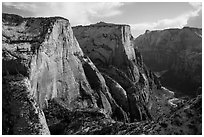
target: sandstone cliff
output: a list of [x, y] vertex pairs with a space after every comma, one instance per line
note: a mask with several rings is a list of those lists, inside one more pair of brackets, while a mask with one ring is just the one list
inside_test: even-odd
[[201, 85], [202, 79], [202, 30], [195, 28], [184, 27], [183, 29], [170, 29], [158, 31], [146, 31], [146, 33], [136, 38], [134, 42], [136, 47], [140, 50], [142, 55], [144, 59], [144, 63], [149, 67], [155, 72], [158, 72], [158, 75], [161, 76], [161, 80], [162, 84], [176, 90], [179, 90], [183, 92], [183, 94], [196, 95], [196, 92]]
[[[3, 134], [161, 134], [170, 134], [166, 131], [162, 132], [157, 131], [164, 128], [158, 121], [165, 121], [168, 123], [176, 119], [172, 118], [169, 122], [162, 117], [176, 112], [181, 113], [185, 109], [179, 109], [179, 107], [186, 108], [182, 100], [173, 98], [173, 93], [161, 86], [161, 85], [155, 74], [144, 65], [140, 52], [133, 47], [133, 39], [128, 25], [120, 25], [101, 23], [73, 28], [77, 39], [74, 36], [68, 20], [60, 17], [42, 18], [24, 18], [20, 16], [11, 14], [3, 14], [2, 27], [2, 87], [3, 105], [2, 114]], [[200, 109], [201, 97], [186, 109], [192, 111], [195, 116], [192, 119], [200, 120], [201, 111], [198, 111], [198, 118], [196, 111]], [[188, 132], [190, 134], [201, 134], [199, 122], [192, 123], [198, 133], [193, 130]]]
[[91, 26], [79, 26], [73, 27], [73, 31], [83, 51], [93, 62], [104, 76], [112, 96], [115, 100], [117, 104], [119, 104], [129, 117], [131, 122], [139, 120], [139, 121], [152, 118], [150, 112], [149, 106], [152, 101], [150, 100], [151, 92], [155, 89], [159, 89], [161, 86], [159, 82], [153, 73], [152, 73], [143, 65], [143, 61], [141, 55], [133, 46], [133, 38], [130, 31], [130, 26], [126, 25], [112, 24], [101, 22], [100, 23], [89, 25]]
[[[42, 109], [47, 109], [50, 100], [55, 100], [65, 105], [67, 109], [72, 110], [87, 108], [100, 109], [108, 116], [119, 117], [120, 115], [121, 120], [126, 120], [128, 119], [112, 97], [103, 77], [88, 57], [85, 57], [76, 39], [73, 35], [71, 27], [68, 20], [60, 17], [44, 18], [23, 18], [19, 16], [10, 14], [3, 14], [2, 37], [2, 64], [3, 81], [6, 81], [6, 78], [10, 76], [16, 77], [18, 75], [27, 80], [28, 85], [24, 85], [26, 87], [30, 86], [21, 94], [29, 94], [25, 98], [13, 100], [11, 95], [4, 101], [10, 106], [18, 102], [21, 107], [24, 107], [23, 102], [31, 99]], [[10, 120], [13, 119], [9, 113], [14, 111], [14, 107], [3, 106], [3, 115], [7, 115], [7, 119], [3, 120], [6, 125], [11, 122], [9, 126], [3, 132], [7, 134], [14, 130], [18, 130], [20, 135], [20, 129], [16, 129], [15, 121], [23, 121], [15, 118], [24, 116], [20, 114], [24, 110], [15, 112], [14, 121]], [[45, 122], [41, 121], [34, 121], [34, 119], [25, 120], [25, 125], [31, 122], [42, 124]], [[3, 85], [8, 91], [14, 88], [18, 89], [15, 85], [7, 87], [8, 82]], [[37, 117], [45, 120], [43, 112], [41, 113], [36, 113]], [[27, 109], [28, 113], [34, 113], [32, 109]], [[26, 127], [21, 127], [22, 129], [26, 131]], [[6, 92], [2, 93], [6, 96]], [[22, 132], [22, 134], [26, 134], [26, 132]], [[28, 131], [27, 134], [31, 134]]]

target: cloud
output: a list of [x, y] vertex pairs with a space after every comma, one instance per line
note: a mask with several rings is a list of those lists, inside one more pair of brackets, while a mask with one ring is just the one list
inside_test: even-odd
[[87, 5], [89, 9], [86, 10], [93, 16], [100, 17], [108, 17], [117, 15], [121, 14], [121, 12], [118, 8], [122, 6], [123, 4], [124, 3], [120, 3], [114, 2], [116, 3], [109, 3], [105, 2], [107, 3], [92, 3], [91, 5]]
[[175, 18], [169, 19], [163, 19], [159, 20], [156, 22], [143, 23], [137, 24], [130, 24], [133, 35], [136, 37], [140, 34], [142, 34], [147, 30], [158, 30], [162, 29], [175, 28], [180, 28], [184, 26], [186, 23], [187, 25], [188, 16], [191, 16], [189, 15], [182, 15]]
[[196, 9], [196, 13], [195, 16], [192, 16], [188, 18], [187, 23], [185, 26], [195, 27], [200, 28], [202, 28], [202, 3], [194, 2], [193, 2], [189, 3], [189, 4]]
[[108, 2], [104, 2], [106, 3], [100, 2], [87, 2], [81, 3], [83, 2], [78, 3], [68, 2], [67, 3], [63, 2], [58, 2], [42, 3], [44, 2], [36, 3], [23, 3], [17, 2], [19, 3], [11, 2], [4, 2], [3, 5], [9, 7], [13, 7], [13, 8], [25, 11], [25, 12], [28, 11], [32, 13], [32, 16], [61, 16], [66, 18], [70, 20], [71, 24], [74, 25], [82, 24], [83, 25], [92, 23], [91, 20], [93, 18], [98, 18], [115, 16], [121, 14], [120, 8], [123, 4], [124, 3], [116, 2], [112, 2], [114, 3]]
[[189, 3], [193, 8], [198, 9], [202, 8], [202, 3], [200, 2], [189, 2]]
[[197, 27], [201, 28], [202, 26], [202, 7], [201, 3], [188, 3], [195, 9], [193, 10], [188, 12], [188, 13], [180, 15], [174, 18], [166, 19], [162, 19], [155, 22], [147, 22], [136, 24], [130, 24], [132, 32], [135, 37], [140, 36], [138, 35], [142, 34], [147, 30], [158, 30], [172, 28], [181, 28], [185, 26]]
[[18, 2], [20, 3], [10, 2], [3, 2], [3, 6], [4, 5], [8, 7], [12, 7], [19, 10], [23, 10], [34, 11], [36, 9], [36, 5], [29, 3], [22, 3]]

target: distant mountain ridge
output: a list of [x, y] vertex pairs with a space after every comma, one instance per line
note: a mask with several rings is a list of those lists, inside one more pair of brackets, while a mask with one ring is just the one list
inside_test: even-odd
[[144, 59], [145, 64], [153, 70], [153, 71], [158, 72], [168, 70], [167, 72], [162, 75], [161, 80], [164, 85], [168, 87], [172, 87], [174, 89], [180, 90], [187, 94], [195, 96], [197, 90], [201, 87], [202, 81], [202, 29], [189, 27], [185, 27], [181, 29], [170, 29], [155, 31], [147, 31], [142, 35], [136, 38], [134, 42], [136, 47], [138, 48], [142, 55]]

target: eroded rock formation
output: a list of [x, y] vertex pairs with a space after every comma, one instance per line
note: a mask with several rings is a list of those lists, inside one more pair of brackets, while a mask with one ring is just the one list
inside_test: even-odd
[[100, 22], [100, 23], [89, 25], [91, 26], [79, 26], [73, 27], [73, 31], [83, 51], [93, 62], [104, 76], [112, 96], [115, 100], [118, 105], [125, 111], [130, 118], [130, 121], [151, 119], [148, 107], [151, 101], [149, 99], [151, 94], [150, 92], [154, 89], [160, 88], [160, 83], [155, 83], [156, 77], [154, 79], [153, 73], [149, 76], [150, 71], [146, 69], [143, 65], [143, 61], [140, 53], [134, 47], [133, 42], [133, 38], [130, 31], [130, 26], [126, 25], [108, 24], [109, 23]]
[[162, 84], [171, 88], [175, 90], [182, 91], [182, 94], [186, 94], [195, 96], [198, 89], [201, 85], [202, 81], [202, 29], [185, 27], [181, 29], [169, 29], [158, 31], [146, 31], [146, 33], [136, 38], [134, 43], [136, 47], [140, 50], [142, 55], [144, 59], [144, 63], [149, 67], [155, 72], [157, 72], [158, 76], [161, 76], [161, 80]]
[[[29, 98], [26, 96], [24, 101], [31, 98], [39, 107], [41, 109], [46, 109], [49, 101], [54, 99], [65, 104], [67, 109], [72, 110], [87, 108], [95, 108], [102, 109], [107, 116], [111, 116], [118, 117], [114, 115], [116, 110], [120, 113], [123, 121], [127, 118], [110, 94], [103, 77], [88, 57], [85, 57], [76, 39], [73, 34], [71, 27], [68, 20], [60, 17], [44, 18], [23, 18], [19, 16], [10, 14], [3, 14], [2, 37], [2, 64], [3, 82], [9, 76], [14, 76], [21, 75], [22, 79], [26, 78], [30, 86], [28, 89], [21, 92], [28, 92]], [[4, 134], [8, 134], [9, 130], [16, 130], [15, 125], [16, 121], [14, 120], [10, 125], [7, 130], [3, 130]], [[5, 106], [3, 106], [3, 115], [7, 112], [11, 112], [16, 108]], [[20, 99], [13, 100], [11, 96], [5, 101], [10, 105], [17, 103]], [[43, 121], [33, 121], [33, 119], [30, 119], [24, 123], [35, 122], [42, 124]], [[14, 118], [21, 117], [21, 111], [17, 111]], [[42, 115], [38, 112], [38, 118], [45, 119], [42, 111]], [[10, 122], [12, 118], [9, 115], [5, 123]], [[32, 109], [28, 109], [29, 113], [34, 113]], [[10, 90], [9, 88], [18, 88], [11, 86], [6, 90]], [[28, 134], [32, 133], [27, 132]], [[7, 109], [11, 108], [11, 110]]]
[[[161, 132], [156, 129], [167, 128], [160, 125], [157, 121], [165, 121], [170, 124], [174, 119], [167, 121], [161, 117], [177, 112], [179, 113], [184, 111], [176, 111], [186, 106], [182, 101], [173, 99], [173, 93], [162, 87], [156, 75], [144, 65], [140, 52], [133, 47], [133, 39], [128, 25], [120, 25], [101, 23], [88, 26], [74, 27], [74, 33], [78, 39], [73, 35], [72, 29], [68, 20], [60, 17], [42, 18], [24, 18], [17, 15], [9, 14], [3, 14], [2, 27], [2, 88], [3, 101], [2, 110], [3, 134], [161, 134], [170, 134], [168, 131]], [[200, 98], [193, 102], [191, 106], [187, 108], [196, 116], [191, 119], [200, 120], [200, 115], [201, 111], [198, 111], [199, 118], [191, 109], [200, 110]], [[192, 130], [186, 133], [190, 134], [200, 134], [200, 125], [199, 121], [192, 124], [198, 133]], [[181, 122], [185, 122], [184, 118]]]

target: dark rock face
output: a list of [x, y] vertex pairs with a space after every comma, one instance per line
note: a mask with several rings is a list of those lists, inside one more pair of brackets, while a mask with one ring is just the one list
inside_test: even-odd
[[146, 75], [148, 72], [143, 65], [143, 61], [141, 55], [133, 46], [133, 38], [130, 31], [130, 26], [126, 25], [107, 24], [107, 23], [100, 22], [89, 26], [81, 26], [73, 27], [73, 31], [83, 51], [93, 62], [96, 65], [100, 72], [102, 72], [110, 92], [112, 96], [116, 102], [129, 117], [131, 122], [137, 120], [139, 121], [147, 119], [151, 119], [148, 107], [151, 101], [149, 101], [150, 94], [150, 90], [156, 87], [161, 88], [159, 83], [156, 84], [152, 78]]
[[[111, 120], [113, 119], [108, 118], [102, 113], [98, 111], [88, 110], [89, 109], [78, 111], [74, 111], [70, 112], [68, 111], [58, 104], [52, 107], [55, 111], [49, 111], [49, 116], [52, 117], [55, 115], [57, 115], [59, 119], [64, 119], [60, 123], [56, 123], [51, 129], [51, 134], [78, 135], [85, 135], [83, 134], [90, 135], [201, 135], [202, 133], [202, 102], [201, 96], [188, 101], [177, 108], [173, 111], [167, 115], [165, 115], [157, 121], [149, 121], [149, 120], [138, 122], [131, 123], [127, 123]], [[47, 113], [47, 111], [44, 112]]]
[[128, 101], [126, 91], [114, 80], [110, 77], [107, 75], [105, 74], [103, 75], [104, 77], [108, 87], [110, 88], [109, 90], [111, 94], [116, 101], [119, 106], [123, 108], [122, 109], [126, 112], [128, 112]]
[[133, 45], [131, 45], [131, 38], [130, 27], [125, 25], [115, 25], [103, 24], [99, 23], [94, 25], [86, 26], [73, 27], [74, 34], [79, 42], [81, 47], [83, 50], [90, 58], [96, 65], [113, 65], [118, 67], [122, 67], [123, 65], [127, 64], [129, 58], [130, 60], [135, 59], [135, 55], [133, 47]]
[[136, 60], [135, 53], [133, 46], [132, 39], [133, 38], [130, 32], [130, 27], [126, 25], [118, 25], [102, 23], [92, 25], [88, 26], [83, 26], [73, 27], [73, 31], [84, 53], [89, 56], [89, 57], [97, 67], [100, 66], [105, 66], [112, 65], [117, 67], [118, 68], [123, 69], [127, 74], [129, 76], [135, 81], [138, 81], [138, 77], [139, 73], [136, 67], [134, 72], [132, 68], [129, 67], [135, 67], [130, 65], [132, 60]]
[[153, 129], [149, 134], [162, 134], [177, 135], [181, 134], [192, 135], [201, 135], [202, 133], [202, 98], [201, 96], [197, 96], [197, 97], [193, 99], [188, 101], [180, 107], [180, 108], [176, 110], [170, 115], [164, 117], [156, 124], [155, 125]]
[[144, 63], [152, 70], [157, 73], [161, 77], [161, 81], [163, 85], [173, 89], [182, 91], [184, 95], [185, 94], [191, 95], [195, 96], [196, 95], [195, 91], [201, 86], [202, 80], [202, 29], [184, 27], [183, 29], [170, 29], [159, 31], [150, 31], [136, 38], [134, 42], [136, 47], [140, 50], [142, 55], [144, 59]]
[[3, 77], [2, 98], [2, 106], [3, 112], [2, 123], [3, 127], [2, 128], [3, 134], [17, 134], [26, 135], [24, 134], [31, 135], [46, 135], [50, 134], [43, 111], [41, 110], [31, 94], [30, 90], [31, 90], [30, 82], [28, 79], [21, 75], [17, 75], [13, 76], [7, 76]]

